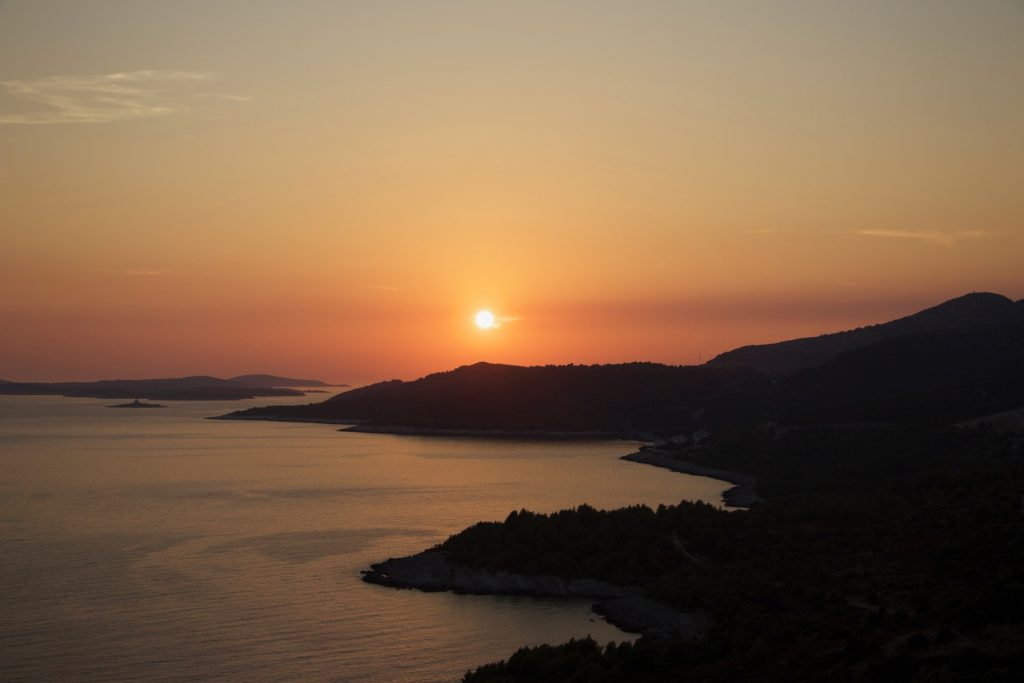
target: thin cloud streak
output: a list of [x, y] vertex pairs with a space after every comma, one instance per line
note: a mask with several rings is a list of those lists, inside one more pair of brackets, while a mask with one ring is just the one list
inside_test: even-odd
[[518, 322], [523, 319], [519, 316], [500, 316], [496, 315], [494, 318], [494, 322], [492, 326], [493, 329], [499, 329], [505, 325], [505, 324]]
[[[215, 74], [208, 72], [157, 70], [142, 70], [107, 74], [75, 76], [57, 76], [0, 82], [11, 97], [44, 106], [44, 110], [22, 113], [0, 114], [0, 124], [41, 125], [75, 123], [101, 123], [157, 117], [190, 111], [190, 107], [182, 101], [188, 96], [187, 85], [214, 80]], [[243, 96], [209, 93], [190, 93], [235, 101], [247, 101]]]
[[165, 269], [161, 269], [149, 267], [138, 267], [140, 268], [120, 269], [103, 269], [98, 271], [109, 274], [146, 277], [162, 276], [170, 273], [172, 271]]
[[855, 234], [866, 236], [888, 238], [920, 240], [933, 245], [945, 248], [950, 248], [960, 241], [965, 240], [986, 238], [1001, 234], [995, 231], [979, 230], [956, 231], [950, 232], [872, 229], [858, 230]]

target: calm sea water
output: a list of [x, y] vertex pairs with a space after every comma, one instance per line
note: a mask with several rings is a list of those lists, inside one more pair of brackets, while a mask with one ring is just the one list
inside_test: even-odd
[[588, 602], [398, 591], [362, 583], [359, 572], [375, 561], [419, 551], [479, 520], [498, 520], [514, 509], [553, 511], [585, 502], [601, 508], [702, 499], [717, 503], [726, 484], [618, 460], [635, 445], [627, 442], [507, 442], [340, 433], [330, 425], [213, 421], [200, 419], [265, 401], [174, 403], [162, 410], [111, 410], [107, 401], [53, 397], [0, 397], [0, 680], [173, 681], [452, 681], [472, 666], [508, 656], [520, 646], [589, 635], [601, 641], [629, 638], [590, 613]]

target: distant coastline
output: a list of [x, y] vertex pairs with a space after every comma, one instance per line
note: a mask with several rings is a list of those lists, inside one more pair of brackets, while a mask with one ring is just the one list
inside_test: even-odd
[[206, 418], [216, 420], [278, 421], [283, 422], [333, 424], [347, 426], [337, 431], [346, 432], [408, 436], [458, 437], [503, 440], [525, 439], [529, 440], [588, 441], [622, 440], [631, 441], [649, 441], [654, 438], [651, 434], [625, 431], [569, 431], [547, 430], [503, 430], [421, 427], [397, 425], [380, 425], [364, 423], [357, 419], [323, 418], [270, 413], [250, 414], [237, 412]]
[[[360, 424], [358, 420], [293, 416], [289, 415], [231, 413], [206, 419], [221, 420], [278, 421], [285, 422], [334, 424], [347, 425], [337, 431], [344, 432], [413, 436], [507, 440], [597, 441], [619, 440], [626, 441], [652, 442], [656, 438], [648, 433], [603, 431], [500, 430], [433, 428], [393, 425]], [[705, 477], [734, 484], [721, 495], [727, 506], [744, 508], [762, 500], [755, 490], [756, 478], [750, 475], [734, 471], [707, 467], [677, 458], [669, 452], [645, 445], [638, 451], [622, 456], [622, 460], [655, 466], [680, 473]]]
[[[318, 380], [288, 378], [271, 375], [246, 375], [226, 379], [210, 376], [193, 376], [176, 378], [120, 379], [79, 382], [20, 382], [0, 381], [0, 395], [57, 395], [71, 397], [111, 399], [124, 399], [143, 398], [151, 400], [180, 401], [240, 400], [261, 397], [286, 397], [303, 396], [309, 391], [320, 393], [330, 393], [322, 387], [344, 387], [348, 385], [330, 385]], [[321, 387], [314, 390], [308, 387]]]
[[[274, 414], [246, 414], [237, 412], [206, 418], [214, 420], [249, 421], [272, 421], [347, 425], [337, 431], [344, 432], [408, 436], [506, 440], [569, 441], [610, 441], [615, 440], [652, 443], [656, 438], [648, 433], [603, 431], [503, 430], [437, 428], [391, 425], [360, 424], [359, 420], [309, 417]], [[744, 508], [762, 500], [755, 490], [756, 478], [750, 475], [734, 471], [707, 467], [677, 458], [672, 453], [649, 446], [644, 446], [638, 451], [622, 456], [622, 460], [668, 469], [680, 473], [706, 477], [734, 485], [722, 493], [722, 498], [728, 507]]]
[[622, 460], [655, 466], [681, 473], [706, 477], [734, 484], [733, 487], [723, 492], [722, 497], [727, 506], [732, 507], [745, 508], [763, 499], [756, 492], [756, 478], [750, 475], [733, 471], [702, 466], [692, 462], [680, 459], [671, 453], [657, 448], [646, 447], [634, 453], [622, 456]]
[[497, 430], [413, 427], [390, 425], [358, 424], [339, 430], [349, 432], [417, 436], [467, 437], [471, 438], [494, 439], [566, 440], [596, 441], [611, 440], [619, 440], [642, 441], [651, 439], [651, 435], [628, 432], [602, 431], [563, 431], [541, 430]]
[[303, 423], [314, 423], [340, 425], [353, 425], [355, 421], [342, 419], [294, 416], [282, 416], [269, 414], [261, 415], [245, 415], [238, 413], [231, 413], [227, 414], [212, 416], [205, 418], [212, 420], [239, 421], [269, 421]]

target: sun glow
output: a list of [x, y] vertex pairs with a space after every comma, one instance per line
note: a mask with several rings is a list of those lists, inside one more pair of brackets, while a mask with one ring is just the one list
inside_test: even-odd
[[475, 317], [475, 323], [479, 329], [493, 329], [496, 325], [496, 318], [492, 312], [485, 310], [480, 310]]

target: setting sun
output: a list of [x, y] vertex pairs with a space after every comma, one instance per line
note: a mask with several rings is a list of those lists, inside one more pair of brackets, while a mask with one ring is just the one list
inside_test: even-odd
[[480, 310], [475, 317], [475, 323], [479, 329], [493, 329], [496, 325], [496, 318], [492, 312], [485, 310]]

